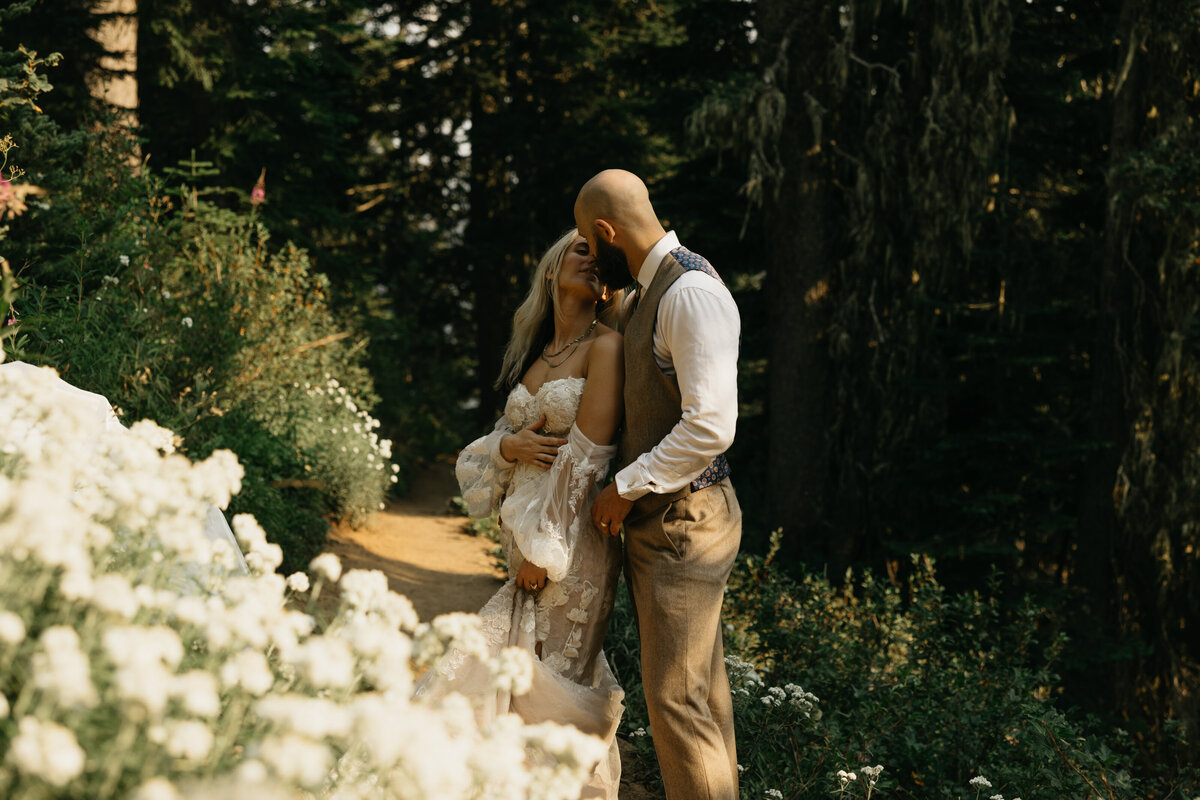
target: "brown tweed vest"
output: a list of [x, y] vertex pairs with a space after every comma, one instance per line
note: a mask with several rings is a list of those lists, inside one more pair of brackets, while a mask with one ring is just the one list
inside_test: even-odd
[[[665, 291], [687, 271], [674, 256], [678, 252], [693, 255], [681, 248], [664, 257], [650, 285], [639, 300], [623, 331], [625, 372], [624, 396], [625, 416], [619, 451], [620, 470], [632, 463], [638, 456], [651, 450], [666, 437], [682, 417], [682, 400], [677, 378], [663, 372], [655, 360], [653, 352], [653, 336], [659, 303]], [[630, 517], [637, 518], [649, 514], [692, 493], [694, 487], [689, 485], [669, 494], [650, 493], [636, 501]]]

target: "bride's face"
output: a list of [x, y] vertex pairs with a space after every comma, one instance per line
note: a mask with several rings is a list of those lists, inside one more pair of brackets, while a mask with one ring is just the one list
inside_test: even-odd
[[584, 237], [578, 235], [568, 248], [559, 270], [558, 291], [564, 295], [571, 295], [597, 301], [601, 299], [604, 288], [598, 277], [596, 262]]

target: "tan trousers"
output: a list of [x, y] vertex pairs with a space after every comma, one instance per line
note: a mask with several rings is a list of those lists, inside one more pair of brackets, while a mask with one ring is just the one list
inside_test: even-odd
[[738, 778], [731, 695], [724, 663], [720, 614], [725, 585], [735, 560], [741, 537], [741, 512], [731, 484], [728, 478], [625, 526], [627, 580], [634, 600], [641, 644], [641, 670], [653, 738], [668, 800], [738, 800]]

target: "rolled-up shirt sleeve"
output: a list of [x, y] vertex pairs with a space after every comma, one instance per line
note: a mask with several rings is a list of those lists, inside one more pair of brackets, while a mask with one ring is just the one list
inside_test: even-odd
[[649, 493], [669, 493], [684, 487], [699, 476], [717, 456], [727, 451], [734, 438], [737, 415], [737, 361], [740, 332], [740, 318], [737, 307], [727, 289], [715, 279], [701, 273], [690, 273], [679, 278], [660, 300], [654, 336], [655, 359], [666, 372], [674, 371], [681, 391], [682, 418], [659, 444], [633, 461], [614, 478], [620, 496], [633, 501]]

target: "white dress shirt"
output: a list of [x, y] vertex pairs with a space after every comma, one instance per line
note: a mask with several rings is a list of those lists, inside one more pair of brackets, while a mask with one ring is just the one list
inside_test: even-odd
[[[699, 270], [689, 270], [676, 280], [661, 296], [653, 333], [653, 354], [658, 365], [667, 375], [675, 375], [681, 392], [682, 418], [663, 440], [615, 475], [619, 495], [633, 501], [649, 493], [670, 493], [682, 488], [700, 475], [716, 456], [726, 452], [734, 438], [737, 414], [737, 361], [740, 332], [740, 314], [728, 289], [720, 281]], [[658, 241], [647, 256], [638, 273], [639, 293], [647, 291], [664, 257], [680, 245], [674, 230]]]

